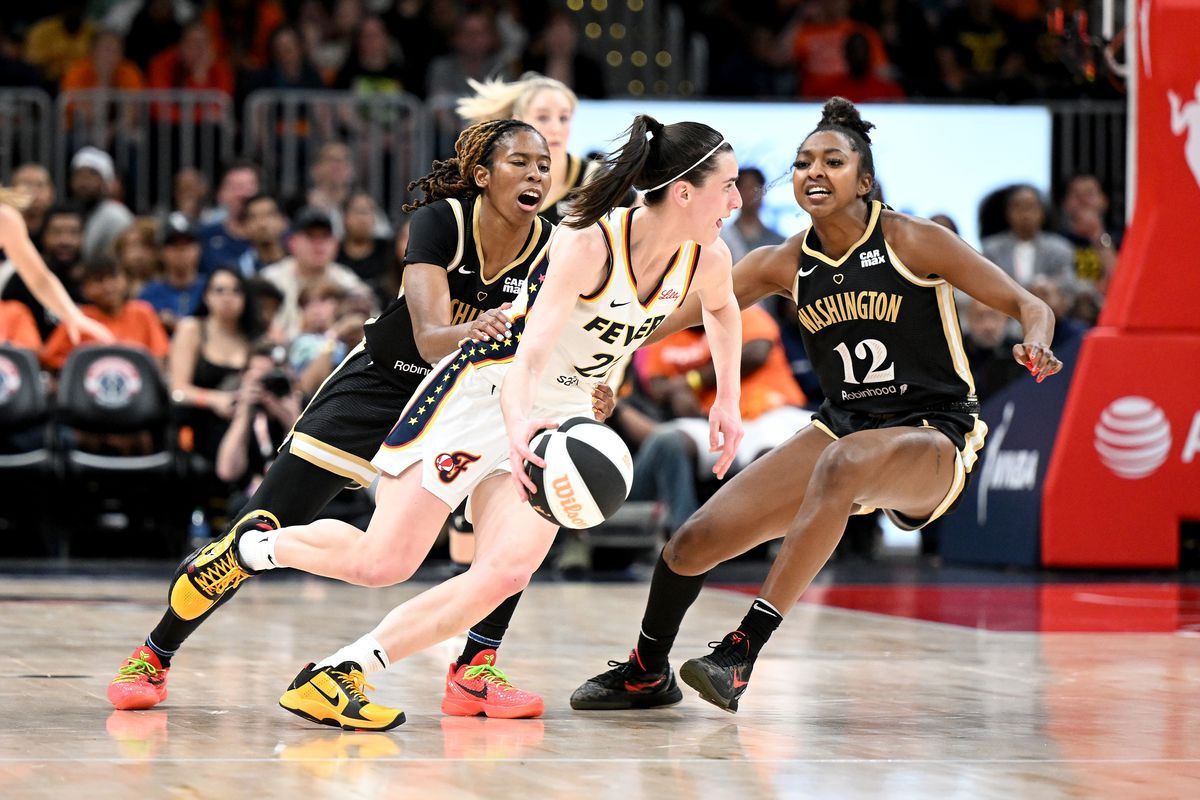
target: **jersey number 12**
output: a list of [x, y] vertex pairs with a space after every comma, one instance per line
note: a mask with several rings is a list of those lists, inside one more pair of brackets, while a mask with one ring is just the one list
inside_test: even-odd
[[[890, 364], [885, 368], [881, 369], [887, 357], [887, 349], [883, 342], [876, 339], [865, 339], [857, 344], [854, 349], [854, 356], [861, 360], [866, 360], [870, 356], [872, 360], [871, 366], [861, 382], [866, 384], [875, 383], [889, 382], [894, 380], [894, 363]], [[853, 366], [850, 350], [844, 342], [838, 344], [834, 349], [842, 358], [844, 370], [844, 383], [849, 384], [857, 384], [861, 383], [854, 376]]]

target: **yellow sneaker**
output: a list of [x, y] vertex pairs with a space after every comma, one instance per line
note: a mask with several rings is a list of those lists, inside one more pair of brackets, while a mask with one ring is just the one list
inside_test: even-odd
[[276, 517], [268, 512], [259, 510], [242, 518], [226, 536], [195, 551], [181, 563], [174, 576], [169, 596], [169, 605], [173, 613], [181, 619], [191, 621], [204, 615], [233, 594], [241, 582], [257, 573], [240, 563], [236, 548], [242, 536], [254, 531], [271, 531], [281, 527]]
[[405, 722], [405, 715], [401, 710], [372, 703], [363, 692], [364, 688], [374, 688], [365, 682], [365, 677], [358, 664], [345, 662], [336, 667], [326, 666], [317, 668], [311, 663], [304, 667], [279, 700], [280, 706], [292, 713], [316, 723], [354, 731], [383, 731], [392, 729]]

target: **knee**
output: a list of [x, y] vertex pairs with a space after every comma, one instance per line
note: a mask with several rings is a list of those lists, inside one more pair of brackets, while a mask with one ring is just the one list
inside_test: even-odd
[[419, 563], [408, 559], [380, 559], [370, 557], [360, 559], [354, 568], [350, 582], [360, 586], [371, 588], [381, 588], [391, 586], [409, 580], [414, 574]]
[[676, 532], [664, 548], [663, 557], [668, 566], [675, 572], [682, 575], [698, 575], [712, 568], [718, 563], [713, 557], [712, 539], [715, 529], [711, 516], [707, 509], [702, 507], [687, 520]]
[[479, 577], [483, 579], [480, 587], [475, 593], [490, 609], [497, 606], [509, 597], [522, 591], [526, 588], [536, 567], [517, 563], [478, 563], [471, 567], [472, 572], [478, 571]]
[[839, 440], [825, 449], [818, 459], [814, 467], [810, 484], [819, 490], [811, 493], [818, 498], [824, 496], [841, 498], [854, 496], [859, 488], [865, 460], [863, 450], [854, 444]]

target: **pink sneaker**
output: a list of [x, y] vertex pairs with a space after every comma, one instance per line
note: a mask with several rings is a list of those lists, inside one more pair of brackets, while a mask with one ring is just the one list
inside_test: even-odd
[[453, 662], [449, 668], [442, 708], [443, 713], [454, 716], [475, 716], [482, 715], [492, 718], [510, 719], [539, 717], [544, 713], [544, 701], [540, 696], [517, 688], [510, 683], [504, 673], [495, 666], [496, 650], [489, 649], [478, 653], [469, 665], [458, 666]]
[[156, 653], [144, 645], [135, 649], [132, 655], [127, 658], [108, 687], [107, 696], [114, 707], [119, 710], [142, 710], [151, 708], [167, 698], [167, 676], [170, 669], [163, 667]]

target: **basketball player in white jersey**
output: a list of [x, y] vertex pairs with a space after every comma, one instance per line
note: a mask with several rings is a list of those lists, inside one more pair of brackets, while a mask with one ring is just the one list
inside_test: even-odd
[[[732, 291], [730, 254], [718, 237], [722, 221], [740, 206], [735, 156], [719, 132], [691, 121], [666, 126], [640, 115], [629, 130], [629, 140], [607, 160], [605, 173], [578, 191], [574, 217], [552, 238], [548, 256], [531, 270], [524, 291], [511, 310], [511, 338], [466, 345], [439, 363], [423, 383], [373, 461], [382, 473], [375, 514], [365, 534], [343, 522], [328, 519], [242, 539], [241, 554], [253, 570], [287, 566], [330, 577], [351, 576], [358, 585], [390, 585], [409, 578], [425, 557], [451, 510], [467, 497], [477, 539], [476, 559], [469, 570], [401, 604], [367, 635], [301, 671], [279, 702], [284, 708], [314, 722], [350, 729], [387, 730], [405, 721], [401, 710], [371, 703], [363, 692], [366, 675], [465, 630], [508, 596], [522, 590], [550, 547], [557, 529], [526, 504], [533, 487], [523, 475], [522, 460], [542, 464], [529, 450], [529, 441], [538, 431], [591, 411], [590, 391], [624, 355], [633, 351], [692, 290], [699, 295], [717, 374], [717, 400], [710, 415], [712, 448], [721, 452], [715, 470], [721, 476], [735, 455], [742, 433], [738, 410], [739, 390], [740, 314]], [[646, 208], [609, 210], [633, 185], [646, 191]]]

